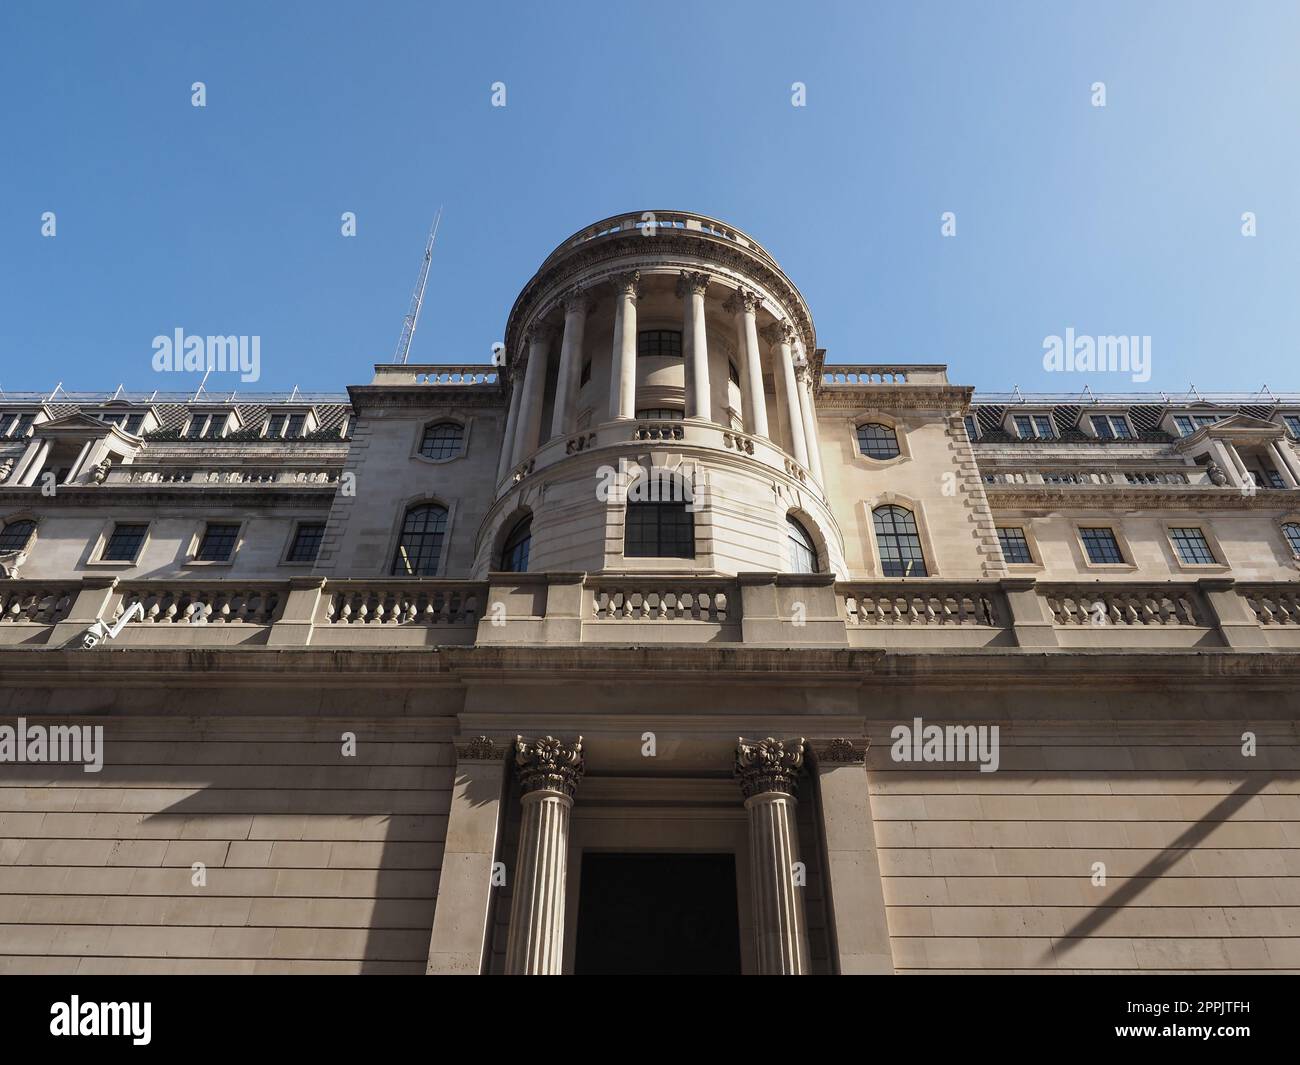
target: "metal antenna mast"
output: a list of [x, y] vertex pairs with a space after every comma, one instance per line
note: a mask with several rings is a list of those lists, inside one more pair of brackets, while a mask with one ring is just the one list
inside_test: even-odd
[[410, 347], [417, 324], [424, 296], [431, 260], [432, 251], [442, 211], [440, 206], [433, 222], [426, 246], [416, 287], [412, 297], [410, 308], [403, 320], [403, 325], [393, 362], [406, 365]]

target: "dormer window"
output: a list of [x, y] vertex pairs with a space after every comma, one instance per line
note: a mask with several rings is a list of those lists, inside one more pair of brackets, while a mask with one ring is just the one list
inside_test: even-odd
[[1219, 420], [1219, 416], [1211, 415], [1180, 414], [1174, 416], [1174, 423], [1180, 436], [1190, 436], [1200, 429], [1213, 424]]
[[298, 438], [303, 435], [307, 422], [307, 414], [300, 412], [276, 412], [269, 415], [266, 422], [265, 437], [270, 438]]
[[1118, 414], [1093, 414], [1090, 419], [1096, 438], [1103, 440], [1133, 440], [1134, 435], [1126, 417]]
[[968, 439], [972, 442], [978, 439], [979, 434], [976, 418], [972, 415], [966, 415], [964, 418], [964, 424]]
[[208, 440], [219, 439], [225, 436], [230, 418], [230, 411], [214, 411], [212, 412], [196, 412], [191, 415], [191, 419], [185, 430], [184, 437], [189, 440]]
[[134, 412], [127, 410], [99, 411], [95, 416], [99, 420], [116, 426], [133, 435], [139, 435], [145, 416], [145, 412]]
[[1300, 440], [1300, 414], [1283, 414], [1282, 419], [1283, 423], [1288, 433], [1292, 439]]
[[0, 416], [0, 437], [10, 439], [19, 438], [25, 435], [33, 423], [35, 415], [29, 412], [2, 412]]
[[1037, 415], [1014, 415], [1013, 422], [1018, 436], [1022, 439], [1032, 440], [1037, 439], [1046, 440], [1055, 439], [1056, 435], [1051, 415], [1039, 414]]

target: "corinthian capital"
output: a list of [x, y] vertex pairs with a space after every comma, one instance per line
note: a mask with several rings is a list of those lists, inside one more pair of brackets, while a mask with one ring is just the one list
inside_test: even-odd
[[543, 790], [558, 791], [572, 799], [584, 770], [581, 735], [573, 744], [567, 744], [550, 736], [540, 740], [527, 740], [517, 735], [515, 743], [515, 761], [523, 794]]
[[789, 345], [793, 343], [794, 337], [794, 329], [786, 320], [779, 320], [772, 323], [761, 330], [760, 335], [770, 343], [776, 345], [784, 344]]
[[635, 300], [640, 297], [640, 271], [631, 271], [614, 275], [610, 280], [617, 296], [628, 296]]
[[760, 296], [752, 291], [744, 288], [738, 288], [724, 304], [724, 309], [736, 313], [755, 313], [762, 301]]
[[739, 779], [745, 799], [766, 793], [779, 792], [793, 795], [796, 791], [796, 779], [803, 766], [805, 753], [805, 742], [803, 738], [790, 741], [782, 741], [770, 737], [748, 743], [741, 736], [738, 740], [733, 774]]
[[583, 286], [574, 286], [561, 296], [561, 303], [566, 313], [588, 313], [595, 304], [589, 293]]
[[538, 322], [530, 326], [526, 331], [525, 338], [530, 346], [534, 345], [549, 346], [557, 334], [556, 328], [548, 323]]
[[692, 272], [684, 270], [680, 272], [676, 290], [678, 296], [684, 296], [688, 294], [701, 295], [705, 294], [712, 277], [705, 272]]

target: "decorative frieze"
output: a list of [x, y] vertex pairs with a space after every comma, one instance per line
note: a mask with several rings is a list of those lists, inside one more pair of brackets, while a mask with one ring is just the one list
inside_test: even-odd
[[479, 735], [465, 744], [457, 745], [455, 749], [459, 761], [473, 761], [488, 762], [499, 761], [504, 755], [506, 748], [485, 735]]

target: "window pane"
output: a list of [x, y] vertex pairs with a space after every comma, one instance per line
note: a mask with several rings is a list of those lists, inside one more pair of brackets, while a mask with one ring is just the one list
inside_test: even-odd
[[525, 518], [516, 524], [508, 536], [502, 548], [500, 563], [501, 570], [507, 572], [527, 572], [531, 545], [531, 518]]
[[630, 557], [695, 558], [694, 531], [694, 514], [686, 510], [687, 502], [655, 501], [629, 501], [626, 508], [624, 555]]
[[239, 524], [209, 524], [206, 529], [196, 556], [198, 561], [227, 561], [232, 554], [238, 537]]
[[5, 525], [0, 533], [0, 553], [25, 550], [35, 528], [35, 522], [31, 520], [18, 520]]
[[324, 523], [302, 523], [298, 527], [286, 559], [287, 562], [314, 562], [317, 557], [325, 528]]
[[818, 573], [817, 554], [811, 537], [803, 526], [793, 517], [787, 515], [787, 556], [791, 571], [797, 573]]
[[301, 436], [305, 425], [306, 418], [306, 414], [294, 414], [289, 417], [286, 433], [286, 436], [293, 437]]
[[420, 449], [421, 455], [433, 459], [446, 459], [460, 453], [464, 431], [462, 425], [447, 422], [431, 426], [425, 430]]
[[1132, 439], [1133, 435], [1126, 418], [1122, 416], [1112, 416], [1110, 420], [1113, 432], [1116, 438], [1123, 439]]
[[1184, 564], [1215, 564], [1217, 561], [1200, 528], [1175, 528], [1170, 530], [1170, 536], [1180, 559]]
[[429, 504], [413, 508], [407, 513], [392, 566], [392, 574], [402, 576], [436, 576], [447, 520], [447, 510], [439, 505]]
[[1186, 436], [1192, 434], [1196, 428], [1190, 416], [1175, 416], [1174, 421], [1180, 435]]
[[638, 333], [638, 343], [637, 356], [682, 357], [682, 333], [678, 330], [649, 330]]
[[1033, 563], [1033, 558], [1022, 528], [997, 528], [997, 534], [1000, 542], [1004, 560], [1008, 563]]
[[1286, 415], [1283, 420], [1291, 436], [1300, 440], [1300, 415]]
[[927, 570], [914, 516], [909, 510], [895, 506], [882, 506], [873, 511], [873, 516], [883, 575], [891, 577], [927, 577]]
[[1295, 557], [1300, 559], [1300, 524], [1296, 523], [1287, 523], [1282, 526], [1284, 535]]
[[1047, 416], [1035, 416], [1033, 420], [1036, 434], [1040, 437], [1049, 439], [1055, 436], [1051, 418]]
[[1034, 435], [1031, 419], [1027, 416], [1015, 416], [1013, 420], [1018, 435], [1025, 438], [1032, 438]]
[[870, 423], [857, 427], [857, 437], [860, 449], [863, 454], [876, 459], [887, 459], [898, 456], [900, 452], [895, 430], [887, 425]]
[[102, 555], [102, 560], [131, 562], [135, 560], [147, 532], [147, 525], [143, 524], [116, 524]]
[[683, 420], [684, 416], [682, 409], [672, 408], [646, 408], [636, 411], [636, 419], [655, 420]]
[[1082, 528], [1079, 533], [1090, 561], [1095, 564], [1124, 563], [1125, 560], [1112, 529], [1104, 528]]
[[964, 417], [964, 422], [968, 438], [972, 442], [976, 440], [978, 436], [976, 420], [973, 416], [967, 416]]
[[200, 415], [194, 417], [189, 424], [185, 435], [189, 440], [198, 439], [202, 436], [207, 420], [205, 416]]

